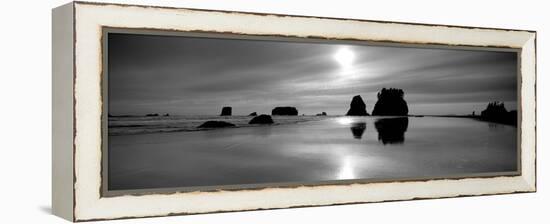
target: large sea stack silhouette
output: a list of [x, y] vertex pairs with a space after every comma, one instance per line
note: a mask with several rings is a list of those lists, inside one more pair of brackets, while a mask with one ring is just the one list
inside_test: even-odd
[[360, 95], [357, 95], [353, 97], [351, 102], [350, 104], [350, 108], [346, 114], [346, 116], [367, 116], [369, 115], [366, 110], [366, 106], [363, 100]]
[[513, 110], [511, 111], [507, 111], [507, 110], [502, 102], [495, 101], [488, 104], [487, 108], [481, 112], [481, 119], [494, 122], [506, 124], [515, 125], [517, 126], [517, 111]]
[[294, 116], [298, 115], [298, 110], [294, 107], [286, 106], [284, 107], [277, 107], [272, 110], [272, 115], [279, 115], [290, 116], [288, 115]]
[[384, 88], [377, 94], [378, 100], [376, 103], [372, 112], [372, 115], [379, 116], [403, 116], [408, 115], [408, 107], [406, 102], [404, 99], [404, 94], [403, 90], [394, 88], [390, 88], [388, 89]]
[[232, 114], [232, 107], [223, 107], [220, 116], [231, 116]]

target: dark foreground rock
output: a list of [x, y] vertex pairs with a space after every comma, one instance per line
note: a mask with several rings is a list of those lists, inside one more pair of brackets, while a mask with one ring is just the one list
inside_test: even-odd
[[232, 107], [223, 107], [220, 116], [231, 116], [232, 114]]
[[298, 115], [298, 111], [295, 107], [291, 107], [287, 106], [285, 107], [277, 107], [272, 110], [272, 115], [277, 115], [290, 116], [294, 116]]
[[199, 126], [197, 127], [200, 128], [220, 128], [231, 127], [235, 127], [235, 125], [231, 123], [223, 121], [207, 121], [205, 122]]
[[316, 116], [327, 116], [327, 113], [325, 112], [321, 112], [323, 113], [316, 114]]
[[366, 110], [366, 106], [363, 100], [360, 95], [357, 95], [353, 97], [351, 102], [350, 104], [350, 108], [346, 114], [348, 116], [367, 116], [369, 115]]
[[264, 114], [257, 116], [253, 118], [249, 121], [249, 124], [272, 124], [275, 122], [271, 119], [273, 118], [269, 115]]
[[257, 116], [257, 112], [253, 112], [248, 115], [249, 116]]
[[482, 120], [511, 125], [517, 126], [517, 111], [513, 110], [511, 111], [507, 111], [507, 110], [502, 102], [492, 102], [490, 103], [489, 103], [486, 109], [481, 112], [481, 116], [480, 117]]
[[400, 89], [390, 88], [388, 89], [384, 88], [377, 94], [378, 100], [376, 103], [372, 112], [372, 115], [379, 116], [404, 116], [408, 115], [408, 106], [404, 98], [404, 92]]

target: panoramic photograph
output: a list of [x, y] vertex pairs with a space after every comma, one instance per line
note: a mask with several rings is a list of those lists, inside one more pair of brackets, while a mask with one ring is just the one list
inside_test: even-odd
[[361, 44], [354, 42], [291, 40], [262, 40], [233, 36], [208, 37], [110, 32], [107, 37], [106, 93], [108, 126], [105, 130], [107, 138], [107, 190], [126, 190], [238, 186], [300, 184], [309, 184], [344, 181], [374, 181], [466, 177], [509, 174], [519, 171], [518, 136], [518, 56], [517, 52], [444, 47], [432, 48], [398, 45], [386, 46]]

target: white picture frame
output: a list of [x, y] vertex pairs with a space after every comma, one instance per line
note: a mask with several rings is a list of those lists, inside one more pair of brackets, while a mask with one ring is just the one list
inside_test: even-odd
[[[52, 199], [53, 213], [70, 221], [81, 221], [238, 211], [391, 201], [532, 192], [536, 191], [536, 31], [402, 23], [314, 17], [247, 13], [131, 5], [73, 2], [53, 10], [53, 89], [53, 162]], [[408, 180], [388, 182], [334, 184], [254, 189], [133, 194], [110, 196], [102, 195], [102, 129], [103, 124], [102, 57], [102, 34], [105, 27], [114, 28], [147, 29], [180, 32], [206, 32], [261, 36], [283, 36], [293, 38], [317, 38], [331, 40], [345, 40], [422, 45], [426, 44], [453, 47], [484, 47], [516, 49], [520, 52], [518, 118], [520, 161], [521, 171], [518, 175], [458, 178], [447, 178], [428, 180]]]

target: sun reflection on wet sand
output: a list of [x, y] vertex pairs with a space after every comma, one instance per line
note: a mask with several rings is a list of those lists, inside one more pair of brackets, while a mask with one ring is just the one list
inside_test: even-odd
[[355, 176], [354, 167], [352, 161], [352, 157], [348, 156], [344, 156], [341, 163], [342, 164], [337, 175], [337, 179], [343, 180], [348, 179], [353, 179], [357, 178]]

